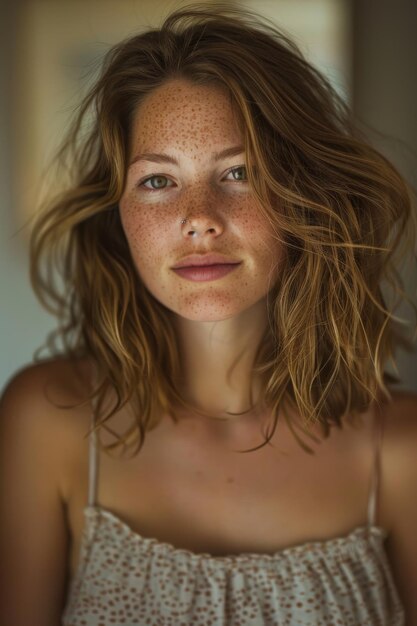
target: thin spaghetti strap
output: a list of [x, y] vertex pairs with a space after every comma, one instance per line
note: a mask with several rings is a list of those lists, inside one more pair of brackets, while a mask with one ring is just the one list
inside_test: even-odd
[[371, 485], [368, 506], [368, 526], [376, 526], [376, 514], [377, 502], [380, 479], [380, 460], [383, 431], [383, 419], [381, 414], [375, 406], [374, 411], [374, 429], [375, 445], [374, 460], [373, 464]]
[[[88, 490], [88, 506], [95, 506], [97, 486], [98, 464], [97, 431], [92, 431], [89, 436], [89, 467]], [[91, 426], [94, 426], [95, 420], [96, 401], [98, 397], [94, 397], [92, 400]], [[94, 388], [97, 379], [97, 374], [94, 363], [93, 366], [93, 370], [92, 383]]]

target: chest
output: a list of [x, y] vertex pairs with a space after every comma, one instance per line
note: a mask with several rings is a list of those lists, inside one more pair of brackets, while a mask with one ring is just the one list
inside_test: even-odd
[[[363, 430], [334, 431], [329, 439], [317, 444], [305, 439], [314, 451], [314, 455], [306, 454], [292, 438], [274, 438], [271, 445], [247, 453], [237, 452], [262, 443], [262, 436], [257, 442], [250, 436], [228, 440], [185, 431], [173, 436], [174, 431], [149, 433], [141, 452], [133, 459], [121, 458], [112, 459], [100, 452], [95, 503], [116, 515], [131, 528], [132, 532], [198, 553], [207, 552], [216, 556], [244, 553], [270, 553], [289, 546], [345, 535], [356, 527], [365, 524], [373, 457], [371, 442]], [[73, 575], [77, 566], [88, 491], [88, 456], [84, 454], [67, 509], [71, 540], [69, 575]]]

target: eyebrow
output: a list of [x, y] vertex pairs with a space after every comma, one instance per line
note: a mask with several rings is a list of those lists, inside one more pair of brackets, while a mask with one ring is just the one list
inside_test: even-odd
[[[175, 165], [179, 164], [177, 160], [173, 157], [165, 153], [153, 153], [145, 152], [147, 153], [142, 153], [135, 156], [130, 163], [129, 167], [135, 163], [142, 160], [159, 163], [170, 163]], [[244, 152], [244, 147], [241, 145], [228, 148], [222, 151], [213, 153], [212, 156], [212, 161], [218, 161]]]

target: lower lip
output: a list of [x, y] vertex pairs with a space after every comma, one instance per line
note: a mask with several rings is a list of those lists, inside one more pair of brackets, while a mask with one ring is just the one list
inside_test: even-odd
[[175, 268], [174, 271], [181, 276], [192, 281], [208, 281], [218, 279], [229, 273], [238, 267], [240, 263], [235, 264], [222, 264], [202, 266], [198, 266], [179, 268]]

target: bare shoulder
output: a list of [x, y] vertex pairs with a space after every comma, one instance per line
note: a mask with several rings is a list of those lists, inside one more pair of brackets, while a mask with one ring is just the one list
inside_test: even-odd
[[24, 393], [26, 399], [30, 393], [30, 399], [47, 400], [50, 392], [50, 400], [64, 401], [76, 399], [81, 400], [82, 396], [88, 391], [91, 378], [91, 360], [87, 358], [71, 359], [64, 357], [58, 357], [24, 366], [11, 377], [7, 383], [2, 394], [2, 399]]
[[[417, 394], [410, 391], [394, 391], [392, 395], [392, 401], [384, 404], [381, 408], [381, 413], [383, 420], [383, 430], [384, 434], [383, 447], [383, 454], [387, 462], [387, 471], [390, 470], [390, 476], [384, 477], [393, 481], [393, 487], [397, 488], [397, 479], [404, 483], [404, 477], [416, 471], [417, 433]], [[400, 474], [406, 475], [400, 479]]]
[[385, 403], [383, 408], [384, 424], [384, 432], [387, 428], [394, 443], [400, 443], [401, 438], [408, 433], [412, 436], [417, 433], [417, 393], [410, 391], [391, 391], [393, 401]]
[[392, 402], [385, 405], [382, 411], [384, 422], [384, 434], [382, 454], [382, 479], [381, 500], [389, 510], [390, 527], [386, 545], [386, 549], [396, 585], [406, 613], [406, 624], [417, 624], [417, 596], [414, 592], [417, 588], [417, 393], [400, 391], [393, 393]]
[[3, 430], [12, 428], [16, 431], [31, 433], [34, 441], [42, 441], [45, 447], [52, 443], [58, 459], [62, 459], [62, 475], [64, 475], [66, 461], [70, 459], [71, 452], [80, 440], [80, 431], [87, 428], [87, 421], [91, 412], [88, 396], [91, 386], [91, 360], [87, 359], [72, 360], [62, 357], [27, 365], [15, 373], [7, 383], [0, 398], [0, 425]]
[[85, 418], [89, 415], [87, 387], [88, 363], [75, 363], [65, 359], [54, 359], [25, 367], [15, 374], [7, 384], [0, 399], [0, 515], [2, 526], [0, 537], [0, 623], [22, 626], [28, 624], [58, 624], [66, 597], [69, 543], [70, 539], [65, 506], [71, 468], [77, 458], [76, 451], [80, 446], [80, 434], [85, 428]]
[[[382, 470], [382, 485], [386, 499], [386, 503], [389, 508], [389, 514], [386, 518], [392, 520], [391, 525], [393, 529], [403, 522], [401, 514], [401, 509], [398, 505], [408, 499], [417, 501], [417, 465], [416, 461], [417, 445], [417, 394], [410, 391], [394, 391], [392, 395], [392, 400], [383, 404], [380, 411], [383, 422]], [[408, 491], [412, 486], [414, 493]]]

